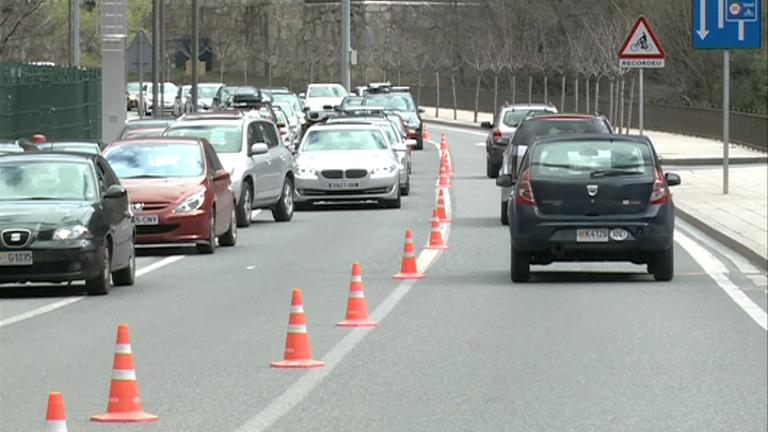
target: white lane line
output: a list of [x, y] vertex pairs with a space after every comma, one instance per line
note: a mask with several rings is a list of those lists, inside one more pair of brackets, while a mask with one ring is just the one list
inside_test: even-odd
[[[445, 126], [441, 124], [436, 124], [432, 127], [439, 130], [444, 129], [450, 131], [474, 135], [479, 136], [483, 136], [483, 137], [487, 136], [487, 133], [480, 132], [469, 130], [464, 128]], [[429, 120], [426, 121], [429, 122]]]
[[478, 147], [485, 147], [486, 145], [486, 143], [484, 142], [480, 142], [473, 144]]
[[[0, 328], [48, 313], [82, 300], [87, 296], [79, 296], [61, 300], [41, 307], [30, 311], [7, 318], [0, 321]], [[163, 259], [136, 271], [136, 278], [142, 276], [183, 259], [185, 255], [167, 257]]]
[[[759, 275], [764, 273], [742, 256], [735, 253], [725, 246], [713, 239], [712, 239], [701, 231], [681, 219], [677, 219], [675, 223], [678, 227], [682, 228], [689, 234], [694, 237], [700, 242], [715, 250], [733, 263], [742, 274], [749, 275]], [[725, 273], [728, 273], [727, 268]]]
[[[272, 426], [301, 402], [316, 388], [369, 333], [371, 329], [354, 329], [333, 347], [322, 359], [325, 363], [325, 368], [308, 371], [303, 375], [283, 393], [275, 399], [264, 409], [238, 428], [235, 432], [255, 432], [264, 431]], [[394, 291], [377, 306], [370, 316], [373, 321], [381, 322], [408, 293], [417, 281], [407, 280], [401, 282]], [[425, 272], [442, 253], [442, 251], [423, 249], [417, 259], [417, 267], [420, 272]], [[447, 215], [450, 216], [450, 194], [446, 192], [445, 197]], [[447, 242], [450, 229], [446, 227], [446, 236], [443, 240]]]
[[680, 244], [699, 265], [736, 304], [764, 330], [768, 330], [768, 317], [765, 312], [756, 304], [728, 278], [725, 272], [726, 266], [711, 253], [679, 230], [675, 231], [675, 241]]

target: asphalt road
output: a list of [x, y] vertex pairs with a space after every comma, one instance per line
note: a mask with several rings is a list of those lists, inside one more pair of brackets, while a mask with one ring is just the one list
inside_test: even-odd
[[[31, 292], [0, 288], [0, 431], [41, 430], [48, 391], [63, 391], [70, 431], [359, 431], [765, 431], [768, 426], [766, 333], [765, 326], [766, 292], [753, 268], [733, 253], [680, 222], [677, 235], [675, 279], [669, 283], [654, 283], [643, 267], [620, 264], [563, 264], [534, 268], [532, 283], [514, 285], [509, 279], [508, 232], [498, 221], [498, 188], [484, 176], [484, 153], [478, 133], [446, 128], [455, 172], [451, 197], [453, 223], [448, 234], [449, 250], [442, 254], [421, 253], [420, 264], [431, 264], [423, 281], [401, 283], [390, 278], [399, 268], [404, 229], [413, 228], [419, 252], [427, 240], [439, 154], [431, 147], [415, 154], [412, 194], [398, 211], [350, 206], [298, 213], [291, 223], [276, 224], [267, 213], [258, 214], [252, 227], [241, 231], [238, 247], [218, 249], [214, 256], [197, 256], [186, 250], [146, 250], [138, 263], [143, 272], [135, 286], [115, 288], [109, 296], [80, 298], [78, 291], [37, 290]], [[87, 416], [105, 411], [117, 323], [129, 324], [144, 409], [161, 417], [157, 424], [107, 426], [88, 422]], [[302, 287], [313, 353], [328, 363], [325, 369], [308, 372], [270, 369], [269, 363], [282, 357], [291, 289]], [[369, 308], [380, 327], [370, 330], [341, 330], [333, 327], [344, 315], [351, 262], [361, 261]], [[443, 128], [436, 125], [429, 129], [434, 140]], [[41, 307], [53, 304], [61, 307], [41, 314]]]

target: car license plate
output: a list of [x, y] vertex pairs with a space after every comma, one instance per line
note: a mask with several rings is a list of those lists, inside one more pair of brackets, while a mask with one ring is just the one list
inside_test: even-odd
[[346, 189], [358, 188], [359, 186], [359, 182], [329, 182], [328, 188], [331, 189], [335, 190]]
[[0, 266], [27, 266], [33, 264], [33, 255], [31, 251], [13, 251], [11, 252], [0, 252]]
[[577, 242], [608, 242], [609, 238], [609, 230], [604, 228], [599, 228], [595, 229], [577, 229], [577, 238]]
[[159, 219], [157, 215], [136, 215], [135, 217], [135, 221], [136, 225], [146, 226], [147, 225], [158, 225], [159, 223]]

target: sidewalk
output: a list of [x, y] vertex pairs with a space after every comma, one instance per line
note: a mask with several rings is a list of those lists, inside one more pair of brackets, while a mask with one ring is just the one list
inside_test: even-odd
[[[722, 243], [735, 250], [763, 268], [768, 268], [768, 154], [731, 144], [729, 151], [732, 165], [729, 172], [730, 194], [722, 195], [722, 142], [707, 139], [654, 131], [646, 131], [646, 135], [652, 140], [657, 151], [668, 169], [681, 175], [682, 184], [672, 189], [679, 217], [697, 227]], [[479, 126], [479, 122], [492, 120], [491, 113], [478, 113], [478, 124], [473, 123], [474, 112], [459, 110], [454, 122], [452, 109], [440, 108], [440, 118], [434, 118], [435, 111], [433, 107], [421, 107], [427, 110], [422, 116], [424, 120], [460, 126]]]

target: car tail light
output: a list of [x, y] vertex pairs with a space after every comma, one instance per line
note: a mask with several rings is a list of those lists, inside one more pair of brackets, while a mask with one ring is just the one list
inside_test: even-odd
[[282, 128], [280, 130], [280, 134], [283, 135], [287, 135], [287, 133], [288, 133], [286, 129]]
[[667, 184], [659, 169], [655, 170], [655, 176], [653, 185], [653, 189], [650, 198], [650, 204], [666, 204], [669, 200], [670, 196]]
[[494, 130], [493, 133], [493, 138], [501, 138], [502, 136], [502, 132], [499, 130]]
[[520, 177], [516, 197], [516, 203], [522, 205], [534, 206], [536, 205], [534, 196], [530, 180], [530, 169], [526, 169]]
[[417, 135], [417, 131], [414, 129], [408, 129], [407, 132], [409, 138], [415, 138]]

